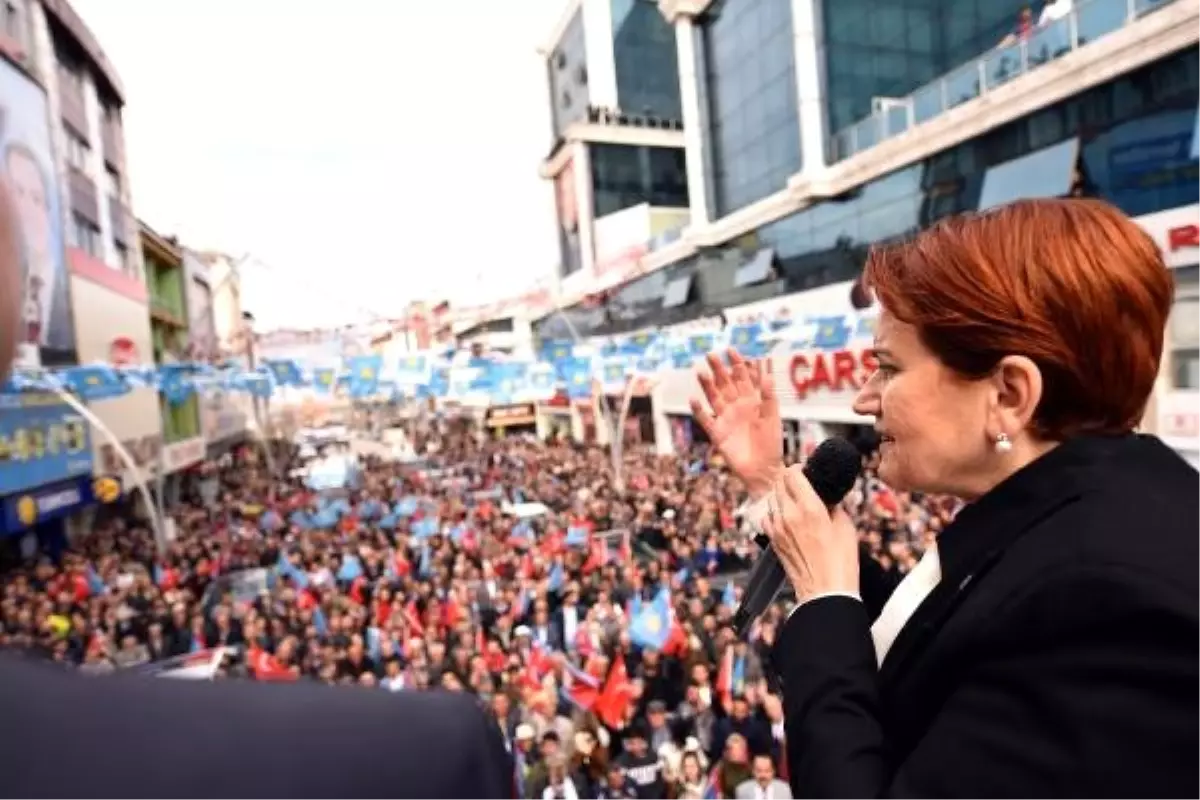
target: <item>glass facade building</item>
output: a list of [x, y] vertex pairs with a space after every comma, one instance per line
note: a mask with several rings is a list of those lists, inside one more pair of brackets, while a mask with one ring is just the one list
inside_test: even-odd
[[1019, 27], [1021, 11], [1030, 7], [1035, 21], [1044, 3], [1021, 0], [820, 0], [825, 46], [826, 105], [828, 129], [832, 134], [872, 114], [872, 98], [899, 98], [989, 51]]
[[[1103, 198], [1133, 217], [1200, 202], [1197, 138], [1200, 51], [1194, 46], [872, 181], [836, 199], [824, 201], [766, 225], [724, 246], [651, 274], [615, 290], [607, 305], [597, 308], [574, 307], [565, 311], [582, 336], [607, 335], [716, 315], [728, 307], [858, 278], [869, 246], [906, 237], [948, 215], [978, 209], [986, 185], [993, 201], [1005, 202], [1022, 197], [1079, 194]], [[769, 280], [741, 287], [732, 275], [764, 247], [774, 250], [775, 269]], [[544, 339], [565, 336], [563, 322], [553, 315], [536, 323], [535, 333]], [[668, 285], [687, 279], [687, 302], [663, 307]], [[1007, 185], [1010, 197], [997, 196]]]
[[678, 121], [682, 121], [682, 113], [676, 43], [674, 29], [659, 12], [656, 0], [610, 0], [613, 31], [613, 43], [618, 105], [625, 113]]
[[686, 161], [683, 149], [674, 148], [609, 144], [589, 144], [594, 211], [597, 218], [643, 203], [661, 207], [688, 208]]
[[697, 75], [703, 77], [702, 98], [707, 122], [704, 133], [710, 161], [708, 175], [716, 216], [723, 216], [784, 188], [789, 177], [800, 169], [801, 164], [791, 0], [715, 0], [705, 13], [698, 28]]
[[590, 97], [588, 86], [587, 55], [583, 12], [579, 9], [568, 24], [558, 45], [547, 59], [548, 80], [553, 138], [558, 141], [571, 124], [586, 120]]

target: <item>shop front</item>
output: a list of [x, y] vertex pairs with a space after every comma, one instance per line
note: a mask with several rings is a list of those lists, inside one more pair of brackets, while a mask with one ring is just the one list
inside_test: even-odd
[[0, 501], [5, 511], [0, 526], [6, 545], [6, 557], [15, 547], [27, 556], [41, 550], [57, 552], [65, 543], [68, 532], [67, 522], [77, 511], [93, 502], [95, 497], [85, 488], [93, 479], [93, 448], [88, 424], [79, 414], [52, 395], [23, 393], [12, 395], [0, 395]]
[[[871, 339], [865, 335], [849, 336], [837, 347], [824, 348], [795, 346], [781, 342], [770, 355], [781, 415], [785, 423], [783, 435], [785, 451], [801, 456], [829, 435], [858, 436], [873, 424], [873, 419], [856, 414], [853, 409], [853, 401], [876, 367]], [[690, 368], [668, 370], [663, 373], [659, 392], [664, 412], [671, 420], [673, 436], [678, 439], [683, 430], [681, 418], [691, 419], [690, 398], [702, 396], [695, 372], [705, 367], [698, 365]], [[692, 424], [690, 431], [693, 440], [700, 426]]]
[[484, 426], [493, 437], [498, 438], [513, 434], [525, 433], [536, 434], [538, 419], [536, 404], [532, 403], [519, 403], [509, 405], [489, 407], [484, 416]]
[[537, 429], [538, 437], [544, 441], [569, 441], [576, 438], [575, 433], [575, 417], [570, 400], [566, 393], [560, 390], [548, 400], [538, 404], [536, 409], [537, 417]]
[[176, 505], [185, 494], [185, 487], [191, 468], [204, 460], [207, 452], [206, 441], [201, 435], [165, 445], [162, 450], [162, 467], [164, 474], [165, 503], [169, 507]]

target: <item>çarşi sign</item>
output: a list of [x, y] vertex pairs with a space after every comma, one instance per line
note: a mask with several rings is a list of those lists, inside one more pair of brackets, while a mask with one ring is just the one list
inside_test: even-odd
[[1200, 258], [1200, 205], [1189, 205], [1137, 217], [1133, 220], [1151, 237], [1162, 252], [1165, 261], [1170, 268], [1177, 268], [1195, 266]]
[[492, 407], [488, 409], [486, 417], [486, 426], [493, 427], [530, 426], [536, 424], [536, 409], [533, 403], [522, 403], [513, 405]]
[[879, 366], [872, 349], [848, 349], [827, 352], [821, 351], [797, 352], [790, 359], [787, 378], [798, 399], [802, 400], [812, 393], [823, 391], [839, 393], [849, 391], [858, 392]]

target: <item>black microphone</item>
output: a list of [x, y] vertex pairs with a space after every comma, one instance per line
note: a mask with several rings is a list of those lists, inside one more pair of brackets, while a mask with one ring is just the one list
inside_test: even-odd
[[[853, 486], [861, 470], [861, 456], [857, 448], [844, 438], [834, 437], [821, 442], [803, 466], [803, 473], [820, 499], [829, 507], [833, 507], [843, 499]], [[739, 638], [745, 637], [752, 622], [760, 616], [774, 600], [786, 581], [785, 569], [766, 536], [760, 532], [754, 539], [763, 551], [751, 570], [744, 595], [733, 617], [734, 630]]]

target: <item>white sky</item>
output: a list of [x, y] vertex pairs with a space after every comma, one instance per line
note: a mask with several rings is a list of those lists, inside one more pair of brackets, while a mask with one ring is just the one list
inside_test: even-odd
[[161, 233], [175, 235], [192, 247], [254, 254], [263, 266], [246, 267], [245, 294], [261, 328], [326, 325], [400, 313], [408, 300], [448, 298], [464, 306], [509, 296], [550, 275], [557, 261], [552, 186], [536, 175], [551, 142], [544, 63], [536, 51], [558, 19], [566, 0], [337, 0], [71, 0], [101, 43], [126, 87], [126, 139], [134, 212]]

